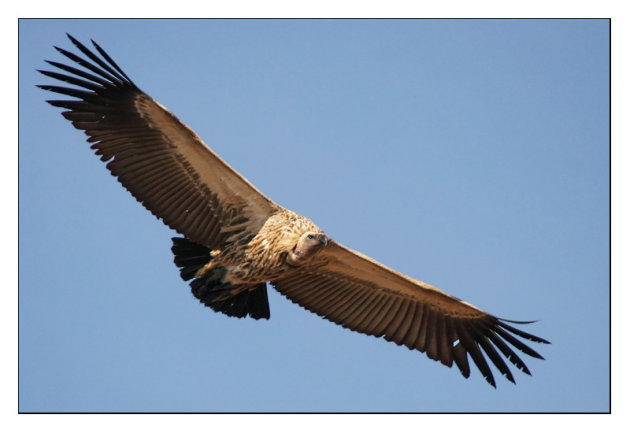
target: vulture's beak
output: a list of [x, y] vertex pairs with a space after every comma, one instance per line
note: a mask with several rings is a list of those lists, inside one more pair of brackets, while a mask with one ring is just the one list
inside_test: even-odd
[[326, 246], [328, 242], [328, 238], [325, 235], [321, 234], [323, 235], [319, 235], [319, 241], [322, 246]]

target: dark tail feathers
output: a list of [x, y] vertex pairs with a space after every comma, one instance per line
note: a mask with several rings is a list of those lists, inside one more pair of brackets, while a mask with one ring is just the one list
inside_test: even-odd
[[269, 320], [270, 314], [266, 287], [266, 283], [259, 284], [253, 288], [244, 288], [221, 281], [226, 272], [226, 268], [215, 268], [207, 275], [195, 279], [195, 274], [213, 258], [211, 249], [184, 238], [172, 238], [173, 242], [172, 250], [175, 264], [180, 268], [180, 276], [186, 281], [194, 278], [190, 285], [194, 296], [207, 306], [218, 312], [231, 316], [240, 318], [248, 315], [255, 319], [265, 318]]

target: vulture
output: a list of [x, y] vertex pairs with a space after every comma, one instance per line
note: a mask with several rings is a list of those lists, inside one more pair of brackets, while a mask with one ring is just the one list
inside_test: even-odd
[[322, 317], [351, 330], [384, 339], [420, 352], [448, 367], [456, 365], [465, 378], [470, 376], [469, 356], [489, 384], [497, 388], [489, 360], [507, 380], [516, 383], [508, 362], [526, 374], [531, 373], [517, 351], [538, 359], [545, 359], [522, 340], [550, 343], [544, 339], [523, 331], [512, 325], [533, 323], [501, 319], [432, 286], [404, 275], [331, 239], [309, 219], [280, 206], [268, 198], [210, 149], [196, 133], [138, 87], [96, 42], [91, 50], [71, 36], [67, 35], [80, 54], [54, 47], [71, 62], [45, 61], [56, 70], [39, 70], [46, 76], [70, 85], [39, 85], [41, 89], [63, 95], [62, 99], [47, 100], [50, 105], [64, 109], [62, 115], [88, 136], [87, 140], [111, 173], [144, 207], [183, 237], [172, 237], [174, 260], [183, 280], [190, 281], [191, 292], [199, 301], [213, 310], [233, 317], [270, 318], [267, 283], [293, 302]]

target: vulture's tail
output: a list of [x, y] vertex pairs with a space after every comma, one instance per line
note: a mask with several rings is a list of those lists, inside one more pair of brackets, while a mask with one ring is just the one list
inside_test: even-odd
[[249, 316], [255, 319], [263, 318], [268, 319], [270, 315], [266, 286], [265, 282], [252, 287], [235, 286], [228, 282], [221, 281], [226, 272], [226, 268], [220, 267], [214, 268], [202, 276], [196, 277], [196, 273], [210, 261], [213, 257], [212, 251], [207, 247], [184, 238], [172, 238], [173, 244], [171, 249], [174, 255], [174, 262], [180, 269], [180, 276], [186, 281], [193, 279], [190, 284], [194, 296], [207, 306], [218, 312], [239, 318]]

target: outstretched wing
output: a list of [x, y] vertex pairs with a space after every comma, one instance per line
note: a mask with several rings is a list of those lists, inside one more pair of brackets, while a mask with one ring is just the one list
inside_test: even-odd
[[539, 343], [549, 343], [543, 339], [516, 329], [507, 323], [531, 323], [527, 322], [513, 322], [497, 318], [428, 284], [415, 280], [390, 269], [366, 256], [331, 241], [321, 253], [321, 258], [315, 265], [299, 268], [285, 277], [272, 282], [276, 289], [292, 301], [325, 318], [352, 330], [385, 339], [426, 353], [428, 357], [451, 367], [454, 361], [464, 376], [469, 378], [468, 354], [490, 384], [496, 386], [492, 372], [485, 358], [484, 353], [507, 379], [515, 382], [504, 357], [525, 373], [530, 374], [526, 366], [513, 349], [517, 349], [533, 357], [543, 359], [540, 355], [522, 342], [516, 336]]
[[56, 47], [59, 52], [84, 69], [56, 62], [46, 61], [63, 72], [39, 71], [45, 75], [76, 87], [44, 85], [38, 87], [74, 98], [48, 101], [51, 105], [68, 109], [61, 114], [77, 128], [84, 131], [89, 136], [88, 140], [111, 172], [134, 197], [169, 226], [193, 241], [214, 248], [236, 233], [245, 230], [255, 234], [265, 221], [278, 207], [207, 147], [193, 131], [162, 106], [137, 87], [101, 47], [92, 42], [100, 57], [68, 34], [73, 43], [88, 59]]

